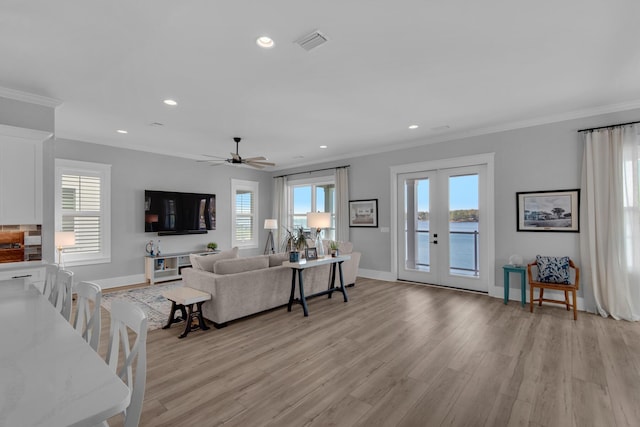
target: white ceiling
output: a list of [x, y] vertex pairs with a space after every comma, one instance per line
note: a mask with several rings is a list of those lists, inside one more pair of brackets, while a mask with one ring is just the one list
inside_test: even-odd
[[[222, 1], [129, 0], [99, 1], [3, 0], [0, 6], [0, 86], [62, 100], [56, 114], [56, 137], [196, 158], [205, 153], [226, 157], [235, 149], [232, 137], [241, 136], [240, 154], [246, 157], [264, 155], [278, 164], [275, 169], [432, 142], [473, 133], [640, 106], [640, 1], [600, 0], [476, 1], [462, 0]], [[329, 42], [308, 52], [293, 42], [315, 29], [327, 35]], [[258, 47], [254, 40], [262, 34], [272, 37], [277, 45], [268, 51]], [[170, 108], [161, 101], [173, 97], [180, 105]], [[408, 130], [409, 124], [419, 124], [418, 130]], [[116, 129], [127, 129], [128, 135], [117, 134]]]

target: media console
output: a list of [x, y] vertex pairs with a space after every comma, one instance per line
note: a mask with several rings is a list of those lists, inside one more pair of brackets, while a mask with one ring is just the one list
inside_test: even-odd
[[176, 253], [161, 254], [155, 256], [145, 255], [145, 280], [152, 285], [158, 282], [181, 279], [180, 273], [182, 268], [191, 266], [190, 254], [204, 255], [216, 253], [214, 252], [182, 252]]

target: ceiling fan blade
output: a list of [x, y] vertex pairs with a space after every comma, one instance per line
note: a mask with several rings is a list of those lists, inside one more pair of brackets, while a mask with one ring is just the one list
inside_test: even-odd
[[224, 160], [225, 158], [223, 157], [212, 155], [205, 154], [201, 154], [202, 156], [211, 158]]
[[248, 166], [259, 169], [263, 169], [265, 166], [259, 164], [253, 163], [243, 163], [246, 164]]
[[257, 161], [246, 161], [245, 163], [253, 165], [270, 166], [275, 166], [275, 163], [271, 162]]
[[236, 153], [230, 153], [233, 159], [239, 160], [240, 158], [240, 156]]
[[245, 161], [253, 161], [268, 160], [265, 157], [261, 156], [258, 157], [244, 158]]

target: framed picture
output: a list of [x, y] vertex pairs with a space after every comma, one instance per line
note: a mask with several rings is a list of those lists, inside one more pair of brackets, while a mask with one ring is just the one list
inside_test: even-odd
[[367, 200], [355, 200], [349, 201], [349, 227], [378, 227], [378, 199], [369, 199]]
[[516, 193], [517, 201], [517, 216], [518, 220], [517, 231], [572, 232], [579, 232], [579, 189], [572, 190], [543, 191], [539, 192], [520, 192]]
[[317, 248], [306, 248], [305, 251], [305, 257], [307, 261], [315, 260], [318, 258], [317, 253]]

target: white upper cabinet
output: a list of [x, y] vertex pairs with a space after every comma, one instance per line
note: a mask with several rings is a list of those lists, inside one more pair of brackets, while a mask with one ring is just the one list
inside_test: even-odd
[[42, 163], [43, 153], [43, 141], [49, 137], [50, 133], [0, 125], [0, 225], [38, 224], [42, 224], [43, 210], [42, 205], [43, 167]]

